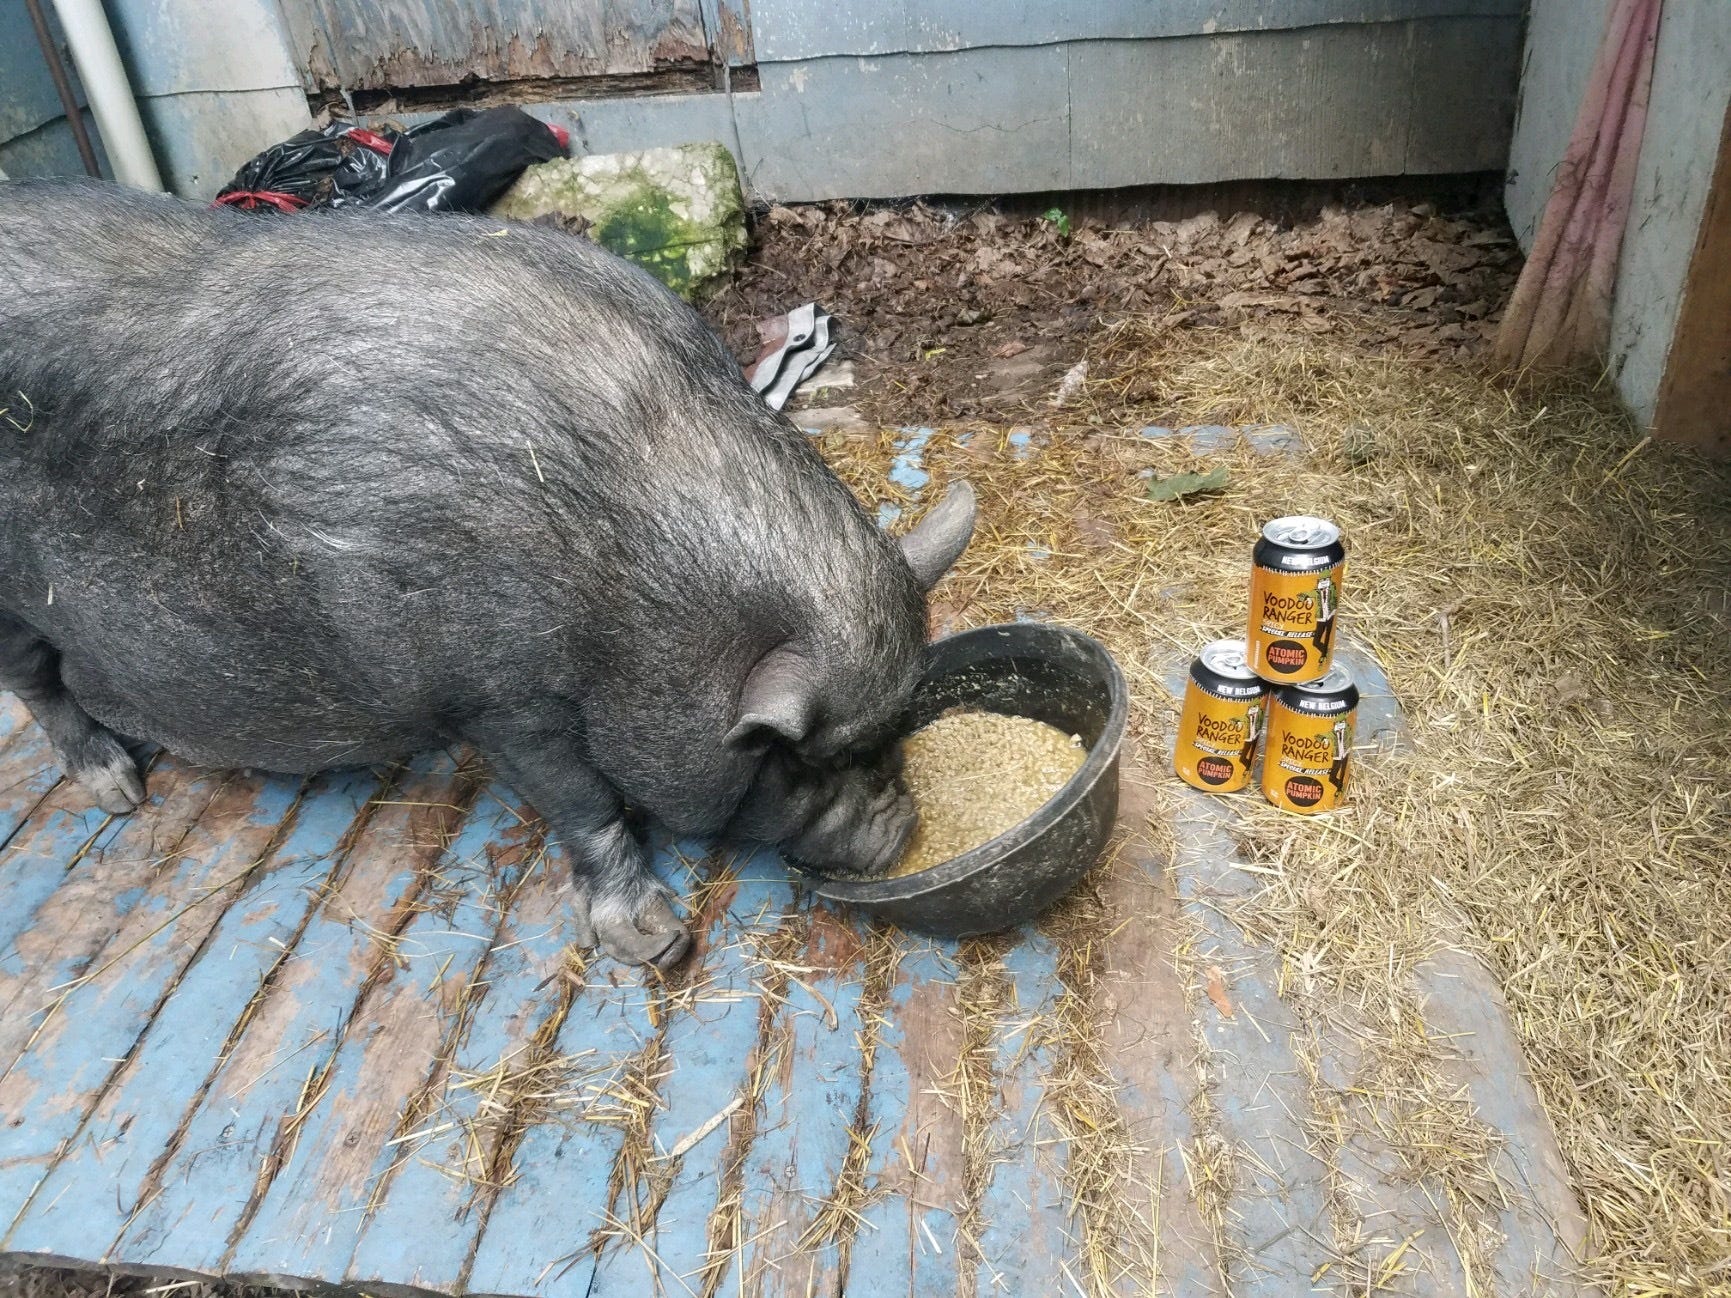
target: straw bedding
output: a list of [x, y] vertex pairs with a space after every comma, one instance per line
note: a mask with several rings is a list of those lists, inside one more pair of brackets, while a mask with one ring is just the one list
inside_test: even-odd
[[[1318, 1088], [1312, 1147], [1329, 1157], [1329, 1118], [1348, 1100], [1413, 1170], [1446, 1187], [1454, 1246], [1484, 1293], [1494, 1236], [1494, 1139], [1437, 1066], [1447, 1044], [1426, 1039], [1410, 976], [1424, 958], [1449, 947], [1477, 953], [1499, 981], [1589, 1220], [1590, 1272], [1622, 1294], [1731, 1294], [1731, 739], [1726, 724], [1731, 664], [1731, 476], [1683, 451], [1639, 440], [1606, 392], [1572, 385], [1512, 389], [1456, 361], [1429, 362], [1284, 335], [1170, 330], [1149, 319], [1123, 323], [1096, 340], [1083, 398], [1035, 423], [1035, 454], [1003, 455], [1001, 428], [942, 429], [926, 450], [935, 483], [965, 473], [981, 493], [978, 539], [938, 597], [937, 620], [958, 627], [1038, 612], [1080, 626], [1108, 641], [1133, 684], [1131, 747], [1157, 769], [1177, 706], [1158, 680], [1163, 663], [1241, 625], [1248, 550], [1260, 519], [1308, 511], [1338, 519], [1352, 544], [1345, 632], [1380, 656], [1414, 728], [1411, 754], [1364, 763], [1350, 808], [1325, 826], [1256, 807], [1243, 846], [1269, 883], [1234, 919], [1283, 953], [1287, 996], [1311, 1023], [1364, 1041], [1365, 1093], [1345, 1098]], [[1299, 461], [1234, 452], [1226, 490], [1172, 504], [1147, 500], [1146, 478], [1206, 466], [1181, 441], [1140, 438], [1148, 423], [1292, 424], [1309, 446]], [[830, 435], [827, 453], [866, 498], [894, 498], [882, 474], [892, 434], [873, 440]], [[1072, 1190], [1111, 1217], [1112, 1151], [1071, 1151]], [[1093, 1278], [1099, 1288], [1130, 1263], [1104, 1255]], [[1086, 898], [1052, 920], [1057, 931], [1076, 924]], [[1066, 1052], [1089, 1083], [1087, 1041]]]

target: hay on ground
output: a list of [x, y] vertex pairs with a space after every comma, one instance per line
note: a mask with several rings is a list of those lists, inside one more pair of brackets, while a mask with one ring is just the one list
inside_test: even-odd
[[[959, 627], [1039, 613], [1082, 627], [1110, 644], [1132, 683], [1132, 753], [1157, 769], [1176, 706], [1160, 681], [1166, 662], [1240, 626], [1249, 548], [1262, 519], [1308, 511], [1338, 519], [1353, 546], [1345, 603], [1346, 630], [1384, 663], [1414, 730], [1412, 754], [1364, 764], [1352, 804], [1325, 827], [1243, 802], [1251, 818], [1243, 843], [1268, 885], [1233, 917], [1284, 954], [1288, 996], [1312, 1024], [1360, 1039], [1368, 1093], [1318, 1112], [1376, 1128], [1412, 1172], [1445, 1189], [1451, 1233], [1468, 1271], [1482, 1281], [1493, 1246], [1494, 1140], [1438, 1069], [1447, 1044], [1425, 1040], [1411, 975], [1430, 954], [1461, 947], [1483, 959], [1500, 983], [1589, 1221], [1590, 1272], [1620, 1294], [1731, 1294], [1731, 726], [1731, 515], [1726, 468], [1637, 437], [1607, 391], [1578, 385], [1518, 392], [1458, 363], [1431, 363], [1286, 338], [1171, 331], [1145, 320], [1110, 330], [1095, 347], [1088, 388], [1035, 432], [1033, 455], [1004, 455], [1000, 428], [942, 429], [926, 448], [932, 498], [950, 476], [969, 476], [982, 498], [978, 539], [935, 601], [937, 616]], [[1232, 451], [1226, 491], [1173, 504], [1147, 500], [1144, 482], [1203, 464], [1184, 440], [1140, 437], [1150, 424], [1291, 424], [1309, 446], [1298, 461]], [[881, 472], [894, 434], [874, 443], [831, 436], [825, 451], [867, 499], [897, 499]]]

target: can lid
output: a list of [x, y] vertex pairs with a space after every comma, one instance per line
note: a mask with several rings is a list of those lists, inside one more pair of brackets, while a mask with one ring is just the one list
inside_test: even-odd
[[1293, 688], [1310, 693], [1334, 693], [1345, 689], [1353, 684], [1351, 677], [1343, 665], [1337, 663], [1330, 666], [1327, 672], [1321, 677], [1314, 681], [1298, 684]]
[[1243, 639], [1228, 639], [1211, 642], [1204, 647], [1199, 656], [1203, 665], [1222, 677], [1249, 682], [1258, 679], [1249, 664], [1248, 646]]
[[1340, 528], [1328, 520], [1311, 516], [1288, 516], [1273, 520], [1265, 525], [1262, 532], [1264, 538], [1274, 544], [1299, 550], [1322, 549], [1339, 542], [1341, 534]]

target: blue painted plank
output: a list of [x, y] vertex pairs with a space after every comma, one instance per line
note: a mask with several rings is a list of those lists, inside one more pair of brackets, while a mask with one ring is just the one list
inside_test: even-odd
[[101, 811], [74, 814], [56, 807], [61, 795], [83, 801], [83, 792], [66, 783], [14, 841], [0, 865], [0, 886], [9, 904], [0, 923], [0, 1076], [4, 1076], [39, 1027], [61, 988], [99, 966], [104, 952], [124, 950], [119, 931], [162, 876], [164, 863], [183, 865], [176, 851], [221, 784], [220, 776], [199, 774], [179, 763], [162, 763], [153, 773], [147, 807], [130, 816], [110, 819]]
[[8, 902], [0, 911], [0, 971], [21, 972], [14, 951], [18, 936], [29, 926], [37, 910], [62, 884], [69, 863], [102, 851], [123, 830], [127, 818], [112, 818], [91, 804], [87, 794], [69, 781], [59, 781], [33, 805], [24, 824], [13, 834], [0, 857], [0, 893]]
[[1115, 1099], [1131, 1145], [1129, 1184], [1120, 1191], [1132, 1203], [1146, 1206], [1140, 1224], [1142, 1241], [1125, 1241], [1128, 1271], [1114, 1287], [1119, 1294], [1168, 1293], [1203, 1298], [1226, 1293], [1211, 1227], [1193, 1200], [1183, 1151], [1196, 1139], [1190, 1112], [1194, 1096], [1194, 1048], [1191, 1013], [1176, 955], [1175, 905], [1162, 856], [1149, 841], [1146, 827], [1155, 811], [1147, 773], [1130, 764], [1121, 772], [1120, 825], [1125, 836], [1116, 867], [1099, 872], [1101, 896], [1111, 909], [1112, 925], [1101, 945], [1097, 1011], [1103, 1058], [1116, 1086]]
[[808, 938], [796, 955], [763, 1069], [768, 1079], [760, 1099], [754, 1140], [745, 1161], [741, 1195], [741, 1245], [729, 1258], [718, 1283], [754, 1294], [831, 1293], [839, 1282], [839, 1249], [830, 1237], [807, 1239], [844, 1167], [861, 1092], [859, 1045], [866, 937], [855, 924], [814, 900], [808, 900]]
[[505, 911], [483, 967], [477, 970], [473, 1013], [449, 1026], [457, 1035], [438, 1052], [452, 1062], [434, 1082], [438, 1101], [417, 1126], [432, 1134], [397, 1147], [390, 1159], [400, 1164], [382, 1185], [383, 1198], [358, 1228], [360, 1238], [346, 1272], [349, 1285], [374, 1291], [408, 1289], [448, 1293], [458, 1291], [485, 1217], [486, 1185], [503, 1131], [501, 1122], [483, 1111], [483, 1090], [463, 1083], [507, 1064], [522, 1070], [535, 1060], [533, 1038], [559, 1011], [564, 990], [561, 976], [570, 942], [568, 869], [561, 858], [540, 852], [538, 837], [524, 837], [532, 818], [511, 809], [512, 794], [496, 786], [483, 800], [452, 854], [460, 856], [476, 849], [516, 854], [516, 862], [497, 855], [494, 864], [509, 891], [501, 900]]
[[[1200, 1010], [1211, 1057], [1209, 1068], [1221, 1136], [1238, 1149], [1239, 1185], [1226, 1214], [1227, 1232], [1234, 1246], [1228, 1276], [1234, 1293], [1275, 1296], [1306, 1289], [1334, 1252], [1326, 1166], [1309, 1150], [1304, 1133], [1312, 1117], [1310, 1098], [1295, 1057], [1298, 1034], [1305, 1031], [1279, 996], [1279, 953], [1253, 944], [1224, 913], [1223, 902], [1247, 898], [1258, 889], [1258, 876], [1243, 868], [1232, 833], [1240, 800], [1259, 797], [1255, 783], [1239, 795], [1209, 795], [1179, 785], [1173, 862], [1180, 905], [1205, 934], [1200, 960], [1218, 969], [1231, 1014], [1209, 1001]], [[1391, 689], [1373, 656], [1354, 645], [1344, 645], [1340, 655], [1362, 688], [1354, 758], [1404, 742], [1404, 725]], [[1172, 660], [1163, 676], [1168, 689], [1180, 698], [1188, 662]]]
[[956, 968], [953, 944], [908, 938], [892, 985], [870, 1081], [869, 1121], [874, 1131], [866, 1181], [872, 1195], [853, 1242], [846, 1290], [855, 1293], [907, 1294], [912, 1298], [947, 1298], [957, 1292], [959, 1281], [958, 1224], [966, 1208], [963, 1117], [945, 1093], [963, 1050], [963, 1032], [956, 1005]]
[[[103, 976], [103, 995], [88, 987], [69, 1003], [79, 1052], [108, 1060], [125, 1059], [7, 1240], [8, 1249], [68, 1260], [103, 1261], [136, 1208], [153, 1193], [152, 1166], [171, 1148], [229, 1034], [313, 903], [314, 889], [333, 866], [341, 837], [377, 783], [370, 776], [354, 773], [315, 780], [302, 799], [300, 780], [233, 778], [180, 849], [184, 868], [165, 872], [137, 911], [161, 927]], [[300, 805], [291, 829], [269, 857], [263, 855], [298, 799]], [[139, 1010], [157, 1000], [161, 1008], [144, 1024]]]
[[496, 939], [503, 905], [523, 865], [520, 852], [489, 853], [525, 834], [521, 816], [497, 799], [486, 799], [463, 821], [453, 806], [433, 833], [422, 832], [414, 865], [424, 884], [393, 944], [349, 990], [353, 997], [340, 1041], [325, 1070], [317, 1102], [303, 1108], [292, 1149], [226, 1261], [229, 1275], [266, 1281], [336, 1282], [346, 1273], [371, 1203], [400, 1156], [394, 1144], [407, 1118], [422, 1127], [425, 1102], [442, 1049], [467, 1012], [474, 976]]
[[[1504, 1139], [1496, 1155], [1497, 1179], [1504, 1198], [1497, 1218], [1503, 1237], [1494, 1261], [1496, 1293], [1543, 1293], [1565, 1298], [1597, 1298], [1600, 1291], [1582, 1278], [1581, 1260], [1587, 1249], [1587, 1224], [1549, 1119], [1533, 1085], [1531, 1071], [1501, 995], [1488, 971], [1470, 953], [1444, 950], [1418, 968], [1416, 980], [1428, 1031], [1434, 1041], [1446, 1041], [1454, 1056], [1444, 1063], [1445, 1074], [1468, 1094], [1477, 1116]], [[1428, 1251], [1435, 1255], [1449, 1246], [1447, 1239], [1434, 1242]]]
[[1237, 426], [1206, 425], [1188, 426], [1176, 429], [1152, 424], [1140, 429], [1140, 436], [1152, 440], [1176, 439], [1185, 442], [1189, 449], [1198, 454], [1233, 450], [1242, 446], [1257, 456], [1280, 455], [1295, 459], [1304, 453], [1303, 441], [1294, 430], [1284, 425], [1259, 425]]
[[[678, 1292], [682, 1284], [701, 1287], [697, 1278], [708, 1259], [710, 1218], [720, 1196], [731, 1138], [745, 1119], [740, 1118], [762, 1029], [762, 1002], [758, 981], [766, 972], [754, 955], [760, 942], [791, 918], [794, 899], [785, 868], [773, 852], [760, 851], [735, 857], [709, 908], [716, 917], [705, 927], [701, 971], [693, 980], [694, 996], [669, 1020], [664, 1046], [674, 1068], [662, 1084], [662, 1108], [650, 1126], [651, 1143], [659, 1154], [668, 1153], [738, 1099], [742, 1108], [671, 1164], [660, 1206], [644, 1237], [654, 1256], [623, 1237], [610, 1242], [597, 1267], [592, 1298], [631, 1298], [658, 1282], [666, 1292]], [[616, 1209], [623, 1220], [632, 1220], [627, 1204]]]
[[[1360, 1220], [1355, 1255], [1387, 1292], [1421, 1298], [1469, 1298], [1473, 1291], [1452, 1236], [1448, 1186], [1435, 1176], [1415, 1177], [1409, 1163], [1382, 1136], [1383, 1119], [1375, 1112], [1387, 1085], [1362, 1064], [1367, 1036], [1331, 1020], [1318, 1031], [1318, 1075], [1336, 1117], [1323, 1113], [1323, 1125], [1332, 1139], [1339, 1206]], [[1379, 1274], [1392, 1258], [1394, 1262], [1386, 1279]], [[1497, 1292], [1526, 1292], [1516, 1285]]]
[[[43, 904], [6, 959], [6, 1009], [0, 1020], [0, 1114], [24, 1116], [27, 1121], [0, 1123], [0, 1220], [12, 1225], [94, 1104], [101, 1090], [149, 1022], [164, 991], [171, 986], [187, 953], [163, 941], [162, 926], [214, 879], [196, 853], [180, 853], [189, 830], [222, 784], [219, 776], [194, 777], [176, 765], [160, 772], [155, 784], [163, 803], [148, 815], [131, 817], [108, 850], [87, 856]], [[185, 921], [195, 945], [220, 913], [220, 905], [193, 908]]]
[[649, 1010], [655, 995], [653, 980], [622, 972], [611, 962], [597, 959], [584, 974], [584, 984], [554, 1042], [555, 1057], [568, 1061], [558, 1111], [526, 1132], [515, 1155], [515, 1180], [498, 1193], [477, 1250], [468, 1281], [469, 1292], [571, 1298], [587, 1294], [593, 1273], [596, 1233], [605, 1226], [609, 1201], [607, 1191], [623, 1120], [619, 1086], [639, 1051], [654, 1037]]
[[110, 1252], [128, 1265], [220, 1275], [231, 1237], [254, 1209], [255, 1184], [293, 1135], [289, 1120], [302, 1106], [304, 1088], [328, 1065], [353, 1010], [356, 993], [385, 957], [376, 933], [400, 923], [419, 897], [426, 870], [443, 851], [439, 838], [455, 815], [446, 809], [461, 786], [453, 763], [444, 755], [419, 758], [405, 780], [373, 801], [363, 830], [351, 842], [290, 953], [284, 953], [221, 1061], [215, 1061], [210, 1084], [157, 1177], [159, 1192], [137, 1208], [135, 1217]]
[[[621, 1145], [623, 1110], [618, 1083], [657, 1034], [651, 1006], [667, 1007], [652, 975], [641, 975], [600, 957], [586, 968], [582, 990], [568, 1011], [552, 1050], [570, 1063], [566, 1102], [558, 1113], [528, 1129], [513, 1159], [515, 1179], [495, 1196], [465, 1284], [469, 1293], [546, 1296], [589, 1295], [597, 1282], [597, 1252], [608, 1244], [609, 1224], [616, 1207], [609, 1194]], [[686, 843], [656, 852], [655, 868], [682, 894], [691, 884], [684, 864], [704, 855], [700, 845]], [[762, 914], [769, 903], [762, 884], [768, 879], [761, 866], [751, 874], [763, 880], [748, 887], [743, 881], [730, 898], [741, 914]], [[714, 922], [693, 926], [707, 936], [716, 931]], [[710, 955], [699, 953], [707, 969]]]
[[[894, 452], [887, 474], [888, 481], [901, 491], [910, 502], [917, 501], [930, 480], [930, 474], [924, 467], [924, 453], [935, 432], [929, 427], [904, 427], [894, 442]], [[898, 520], [902, 512], [902, 505], [893, 501], [882, 501], [878, 507], [877, 520], [880, 526], [888, 527]]]
[[996, 1066], [1001, 1107], [993, 1122], [990, 1136], [992, 1165], [981, 1201], [980, 1261], [976, 1273], [977, 1293], [1036, 1291], [1055, 1294], [1067, 1287], [1063, 1261], [1078, 1279], [1084, 1272], [1073, 1263], [1077, 1250], [1069, 1236], [1065, 1195], [1056, 1163], [1059, 1149], [1043, 1116], [1042, 1078], [1049, 1073], [1053, 1061], [1038, 1038], [1037, 1020], [1052, 1013], [1061, 990], [1057, 969], [1057, 948], [1046, 935], [1030, 930], [1005, 952], [1002, 961], [1008, 999], [998, 1024]]
[[[0, 851], [5, 851], [19, 829], [61, 780], [61, 773], [45, 735], [32, 722], [13, 735], [0, 750]], [[4, 871], [5, 856], [0, 855], [0, 872]]]
[[1226, 1216], [1227, 1232], [1236, 1246], [1229, 1273], [1234, 1293], [1272, 1297], [1309, 1290], [1310, 1279], [1334, 1252], [1326, 1197], [1327, 1169], [1307, 1149], [1304, 1131], [1312, 1116], [1308, 1094], [1294, 1056], [1297, 1019], [1278, 997], [1278, 956], [1251, 944], [1221, 911], [1221, 903], [1255, 890], [1255, 875], [1240, 869], [1230, 828], [1232, 812], [1209, 795], [1180, 789], [1174, 861], [1180, 899], [1189, 916], [1204, 929], [1199, 960], [1220, 970], [1224, 992], [1234, 1007], [1230, 1017], [1210, 1002], [1200, 1007], [1211, 1055], [1210, 1074], [1221, 1136], [1237, 1149], [1241, 1175]]

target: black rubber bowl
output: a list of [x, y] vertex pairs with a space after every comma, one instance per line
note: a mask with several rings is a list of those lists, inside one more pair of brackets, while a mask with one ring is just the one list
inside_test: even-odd
[[1037, 623], [1017, 623], [976, 629], [947, 637], [929, 646], [927, 669], [911, 705], [907, 728], [910, 733], [955, 706], [1029, 717], [1081, 736], [1089, 752], [1083, 766], [1041, 810], [1009, 831], [955, 858], [912, 875], [863, 881], [812, 878], [807, 883], [818, 895], [871, 913], [910, 930], [951, 937], [995, 932], [1022, 924], [1050, 906], [1093, 866], [1106, 844], [1117, 810], [1119, 752], [1127, 717], [1127, 691], [1121, 671], [1101, 643], [1071, 628]]

